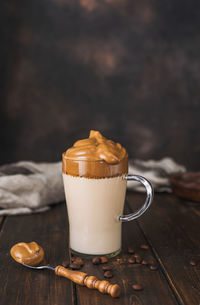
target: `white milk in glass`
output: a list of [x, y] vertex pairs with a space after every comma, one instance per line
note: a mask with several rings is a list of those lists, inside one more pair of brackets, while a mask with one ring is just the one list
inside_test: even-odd
[[126, 191], [126, 180], [120, 176], [116, 177], [95, 179], [96, 178], [75, 177], [67, 174], [63, 174], [63, 178], [66, 198], [69, 221], [70, 239], [70, 246], [72, 250], [82, 253], [96, 255], [112, 253], [121, 250], [121, 229], [122, 223], [118, 220], [118, 216], [122, 215], [123, 211]]

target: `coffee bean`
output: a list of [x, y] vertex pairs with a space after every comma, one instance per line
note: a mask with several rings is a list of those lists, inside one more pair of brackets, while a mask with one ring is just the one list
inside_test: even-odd
[[133, 284], [132, 287], [134, 290], [139, 291], [143, 290], [143, 286], [138, 284]]
[[105, 279], [106, 278], [110, 278], [114, 276], [113, 275], [110, 271], [105, 271], [104, 274]]
[[73, 260], [73, 264], [74, 263], [78, 265], [83, 266], [84, 264], [84, 262], [82, 258], [78, 257], [77, 257]]
[[141, 263], [143, 265], [148, 265], [148, 261], [143, 259]]
[[197, 264], [195, 260], [190, 260], [189, 264], [190, 262], [190, 265], [194, 266], [198, 265]]
[[81, 266], [75, 263], [72, 263], [68, 266], [72, 269], [74, 270], [78, 270], [82, 267]]
[[131, 257], [128, 259], [128, 263], [133, 264], [135, 264], [136, 260], [135, 257], [131, 256], [133, 257]]
[[130, 254], [133, 254], [135, 251], [133, 247], [129, 247], [128, 250], [129, 255]]
[[102, 257], [100, 258], [101, 260], [102, 265], [103, 264], [108, 262], [108, 258], [106, 257]]
[[143, 259], [139, 256], [137, 256], [136, 259], [136, 263], [141, 264], [142, 260]]
[[108, 271], [112, 270], [112, 266], [110, 265], [105, 265], [102, 267], [103, 271]]
[[155, 265], [150, 265], [149, 269], [150, 267], [150, 270], [154, 271], [158, 269], [158, 266], [154, 264]]
[[66, 268], [67, 267], [69, 266], [69, 262], [67, 261], [63, 261], [62, 264], [62, 266]]
[[139, 247], [144, 250], [148, 250], [149, 248], [150, 247], [146, 244], [144, 244]]
[[96, 257], [92, 259], [92, 263], [95, 265], [101, 264], [101, 258], [100, 257]]

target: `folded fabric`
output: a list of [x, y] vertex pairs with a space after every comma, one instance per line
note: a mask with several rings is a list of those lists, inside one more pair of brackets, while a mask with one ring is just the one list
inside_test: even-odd
[[6, 215], [27, 214], [37, 212], [42, 212], [48, 210], [50, 204], [60, 202], [64, 200], [64, 191], [63, 187], [61, 162], [55, 163], [37, 163], [24, 161], [13, 164], [5, 165], [0, 167], [0, 207], [2, 208], [0, 211], [0, 215]]
[[[172, 192], [169, 180], [170, 175], [172, 175], [176, 173], [181, 173], [186, 172], [186, 168], [183, 166], [176, 163], [173, 159], [169, 158], [166, 157], [158, 161], [152, 160], [145, 161], [139, 160], [130, 161], [129, 166], [129, 174], [139, 175], [143, 176], [148, 180], [150, 181], [154, 189], [154, 191], [159, 192]], [[127, 185], [127, 189], [132, 189], [136, 191], [143, 192], [145, 191], [144, 187], [140, 184], [135, 182], [130, 181]]]
[[[22, 161], [16, 163], [0, 166], [0, 215], [8, 215], [27, 214], [47, 211], [51, 205], [65, 200], [63, 183], [62, 178], [62, 162], [52, 163], [37, 163], [26, 161]], [[141, 175], [148, 179], [152, 183], [154, 190], [159, 192], [165, 191], [170, 192], [169, 176], [172, 174], [186, 171], [185, 167], [178, 164], [170, 158], [165, 158], [157, 162], [153, 160], [146, 161], [138, 160], [130, 161], [129, 168], [129, 174], [137, 175]], [[127, 183], [128, 189], [139, 191], [146, 191], [143, 187], [137, 183], [132, 181]]]

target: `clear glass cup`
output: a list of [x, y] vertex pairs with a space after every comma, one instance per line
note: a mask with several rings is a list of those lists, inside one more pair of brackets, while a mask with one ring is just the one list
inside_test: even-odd
[[[153, 198], [153, 190], [151, 184], [143, 177], [135, 175], [128, 175], [128, 158], [121, 163], [113, 165], [107, 164], [103, 161], [90, 161], [70, 160], [70, 171], [73, 175], [68, 173], [69, 169], [66, 161], [63, 156], [63, 179], [65, 191], [69, 222], [70, 246], [72, 253], [81, 256], [105, 256], [112, 257], [121, 252], [121, 244], [122, 222], [130, 221], [139, 217], [147, 210], [151, 203]], [[147, 196], [143, 205], [139, 210], [128, 215], [123, 215], [127, 182], [131, 180], [142, 183], [146, 189]]]

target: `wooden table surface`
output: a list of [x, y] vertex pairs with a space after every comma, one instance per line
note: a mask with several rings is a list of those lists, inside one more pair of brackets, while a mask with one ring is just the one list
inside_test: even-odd
[[[113, 283], [119, 283], [122, 289], [122, 294], [120, 298], [114, 299], [107, 295], [103, 295], [97, 291], [75, 285], [67, 279], [55, 276], [52, 271], [38, 271], [30, 270], [14, 262], [9, 255], [9, 250], [12, 245], [20, 241], [37, 241], [45, 250], [47, 261], [53, 265], [61, 264], [65, 260], [70, 260], [70, 252], [68, 248], [68, 227], [65, 203], [53, 206], [49, 212], [25, 216], [13, 216], [0, 219], [1, 226], [0, 243], [0, 305], [41, 305], [45, 304], [58, 305], [64, 304], [69, 305], [121, 304], [126, 305], [132, 304], [143, 305], [174, 305], [178, 304], [200, 305], [200, 265], [193, 266], [189, 263], [191, 259], [200, 260], [200, 205], [183, 201], [171, 195], [165, 194], [156, 194], [151, 208], [139, 220], [123, 224], [123, 252], [117, 257], [109, 261], [113, 266], [114, 277], [109, 281]], [[134, 246], [135, 250], [144, 258], [156, 260], [159, 266], [158, 271], [152, 271], [146, 266], [127, 263], [127, 246]], [[144, 199], [144, 195], [128, 192], [126, 206], [130, 210], [134, 210]], [[93, 266], [90, 260], [85, 261], [82, 271], [95, 275], [100, 279], [104, 279], [101, 266]], [[131, 286], [135, 283], [143, 284], [143, 291], [134, 291]], [[140, 249], [140, 244], [149, 244], [149, 250]], [[121, 264], [122, 260], [126, 262]]]

